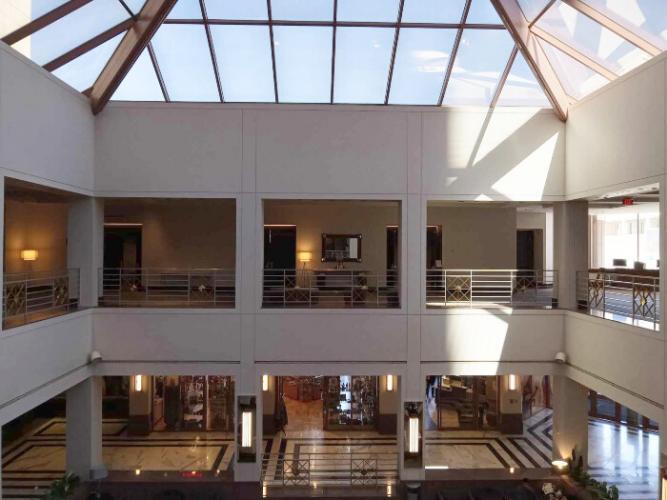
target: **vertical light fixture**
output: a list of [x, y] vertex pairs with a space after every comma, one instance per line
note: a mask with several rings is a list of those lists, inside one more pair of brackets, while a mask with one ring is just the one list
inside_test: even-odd
[[412, 454], [417, 454], [419, 451], [419, 417], [414, 416], [409, 418], [409, 447], [408, 451]]
[[516, 391], [517, 389], [517, 376], [515, 375], [510, 374], [509, 376], [508, 374], [508, 390], [511, 391]]
[[241, 447], [246, 448], [251, 447], [252, 443], [252, 412], [249, 410], [242, 412], [242, 430]]
[[267, 374], [263, 374], [265, 375], [262, 375], [262, 390], [263, 392], [267, 392], [269, 389], [269, 377]]
[[256, 462], [257, 454], [257, 441], [255, 437], [255, 422], [257, 409], [255, 396], [244, 396], [238, 395], [237, 400], [237, 461], [247, 463]]
[[387, 375], [386, 378], [386, 388], [387, 392], [393, 392], [394, 390], [394, 376], [392, 375]]
[[135, 375], [134, 380], [134, 388], [135, 392], [142, 392], [143, 388], [143, 376], [141, 375]]
[[667, 478], [664, 474], [661, 480], [661, 500], [667, 500]]

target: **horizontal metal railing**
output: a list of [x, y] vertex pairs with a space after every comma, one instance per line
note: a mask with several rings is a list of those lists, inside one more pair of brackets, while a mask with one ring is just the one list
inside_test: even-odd
[[552, 308], [557, 306], [557, 272], [552, 270], [476, 269], [440, 269], [426, 271], [426, 307], [431, 308], [442, 308], [452, 306], [485, 307], [497, 305], [515, 307], [538, 308]]
[[3, 328], [9, 328], [38, 321], [70, 312], [77, 309], [79, 304], [79, 269], [74, 269], [65, 270], [24, 273], [10, 273], [4, 275], [3, 290]]
[[579, 310], [586, 310], [589, 314], [602, 316], [602, 317], [623, 322], [629, 322], [637, 326], [657, 330], [660, 322], [659, 301], [659, 277], [592, 270], [577, 272], [577, 305]]
[[262, 484], [269, 486], [295, 486], [326, 485], [373, 486], [391, 484], [396, 484], [398, 477], [398, 455], [394, 452], [377, 453], [344, 452], [340, 453], [265, 454], [262, 461]]
[[351, 308], [400, 308], [399, 272], [395, 270], [376, 272], [360, 270], [317, 270], [265, 269], [263, 275], [263, 307], [332, 308], [342, 307]]
[[119, 268], [104, 268], [99, 270], [99, 305], [105, 307], [194, 307], [235, 308], [235, 271], [226, 269], [141, 269]]

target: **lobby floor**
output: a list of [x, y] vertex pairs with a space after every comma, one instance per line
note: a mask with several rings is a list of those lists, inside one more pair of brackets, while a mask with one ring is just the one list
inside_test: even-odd
[[[103, 458], [110, 475], [117, 477], [125, 476], [134, 480], [156, 476], [171, 481], [184, 479], [194, 471], [197, 478], [205, 477], [225, 479], [230, 477], [234, 446], [232, 434], [220, 432], [197, 433], [193, 432], [154, 432], [145, 437], [127, 436], [125, 420], [104, 420], [103, 427]], [[64, 419], [51, 419], [23, 437], [9, 444], [2, 452], [2, 498], [40, 498], [53, 480], [61, 478], [65, 470], [65, 438], [66, 424]]]

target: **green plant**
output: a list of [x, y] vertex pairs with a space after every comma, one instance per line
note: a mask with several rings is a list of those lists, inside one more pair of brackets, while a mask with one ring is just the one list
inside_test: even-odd
[[43, 500], [66, 500], [72, 496], [80, 482], [80, 478], [75, 474], [70, 472], [65, 474], [61, 479], [56, 480], [52, 483], [49, 491], [43, 498]]
[[576, 454], [576, 450], [573, 448], [571, 457], [568, 460], [568, 464], [570, 473], [570, 477], [594, 497], [600, 500], [619, 500], [619, 489], [614, 485], [610, 485], [606, 482], [600, 482], [593, 478], [584, 470], [583, 457]]

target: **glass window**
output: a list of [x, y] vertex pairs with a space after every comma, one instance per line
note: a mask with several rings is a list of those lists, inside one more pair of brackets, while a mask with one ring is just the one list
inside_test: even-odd
[[550, 0], [518, 0], [518, 2], [524, 15], [528, 21], [532, 21], [546, 6]]
[[603, 13], [625, 25], [629, 25], [636, 28], [638, 33], [646, 37], [650, 38], [650, 41], [667, 50], [667, 9], [663, 0], [586, 0], [587, 3]]
[[466, 29], [463, 33], [451, 76], [444, 99], [443, 104], [459, 106], [463, 105], [486, 106], [490, 105], [514, 44], [509, 34], [504, 30], [484, 30]]
[[20, 0], [11, 2], [3, 1], [2, 4], [13, 4], [17, 6], [25, 5], [28, 12], [32, 11], [31, 16], [32, 19], [36, 19], [62, 5], [66, 3], [69, 0]]
[[160, 68], [170, 99], [176, 101], [219, 101], [219, 97], [209, 48], [204, 27], [200, 25], [175, 25], [163, 24], [153, 38], [153, 45]]
[[147, 50], [144, 50], [133, 66], [125, 77], [112, 97], [112, 100], [141, 101], [164, 101], [164, 97], [160, 88], [159, 82]]
[[543, 29], [582, 53], [618, 74], [622, 74], [650, 59], [650, 55], [599, 24], [580, 12], [561, 1], [557, 1], [538, 21], [537, 26]]
[[41, 65], [45, 64], [121, 22], [130, 16], [117, 0], [94, 0], [33, 34], [31, 38], [31, 59]]
[[395, 30], [391, 28], [348, 28], [342, 27], [337, 29], [336, 36], [336, 59], [334, 91], [334, 101], [338, 103], [383, 103], [385, 98], [388, 74]]
[[278, 20], [295, 20], [318, 21], [333, 21], [333, 0], [271, 0], [272, 18]]
[[398, 43], [390, 93], [389, 104], [434, 105], [438, 103], [446, 70], [449, 63], [454, 40], [457, 30], [452, 29], [401, 28]]
[[517, 54], [513, 65], [498, 99], [497, 106], [526, 106], [547, 108], [551, 107], [550, 103], [543, 90], [526, 61], [520, 50]]
[[89, 88], [95, 81], [125, 34], [126, 33], [122, 33], [84, 54], [74, 59], [67, 64], [53, 71], [53, 74], [67, 83], [78, 91], [83, 91]]
[[205, 0], [208, 19], [226, 19], [259, 20], [264, 20], [268, 19], [267, 3], [266, 0]]
[[224, 98], [227, 102], [275, 102], [270, 38], [268, 26], [230, 25], [212, 25], [211, 32], [217, 58]]
[[145, 0], [125, 0], [125, 2], [132, 11], [136, 14], [142, 9], [145, 3]]
[[278, 85], [278, 97], [280, 102], [330, 102], [332, 42], [332, 28], [328, 27], [276, 26], [274, 30], [274, 37], [277, 81]]
[[466, 23], [493, 24], [503, 24], [495, 8], [491, 3], [490, 0], [472, 0], [470, 9], [469, 10]]
[[461, 19], [462, 14], [465, 3], [465, 0], [405, 0], [402, 18], [402, 22], [415, 23], [459, 23]]
[[540, 43], [543, 48], [559, 79], [568, 94], [573, 98], [578, 100], [593, 92], [608, 83], [607, 79], [569, 56], [553, 46], [541, 40]]
[[398, 10], [399, 0], [338, 0], [337, 5], [338, 10], [337, 17], [338, 21], [355, 21], [378, 22], [396, 22], [398, 17]]
[[178, 0], [166, 18], [173, 19], [202, 19], [202, 12], [199, 0]]

